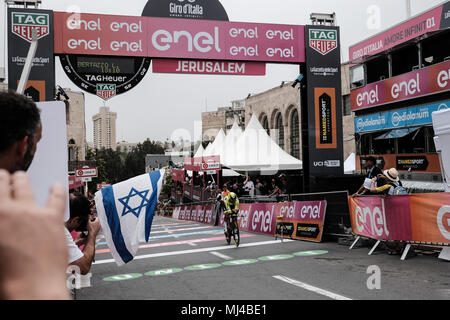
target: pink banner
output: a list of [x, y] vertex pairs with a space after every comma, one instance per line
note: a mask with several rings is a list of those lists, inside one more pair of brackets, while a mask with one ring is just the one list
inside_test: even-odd
[[[326, 201], [314, 201], [310, 202], [295, 202], [273, 203], [240, 204], [239, 216], [238, 221], [242, 231], [254, 232], [259, 234], [274, 235], [276, 230], [277, 216], [283, 216], [283, 221], [295, 223], [295, 225], [304, 223], [309, 224], [316, 224], [321, 230], [325, 219], [326, 205]], [[204, 207], [202, 206], [182, 207], [179, 212], [178, 219], [192, 221], [214, 225], [215, 219], [215, 214], [214, 205], [209, 205]], [[224, 214], [221, 212], [218, 225], [223, 227], [224, 223]]]
[[410, 209], [410, 196], [397, 196], [395, 197], [372, 197], [350, 198], [350, 203], [351, 221], [354, 233], [374, 239], [404, 241], [412, 241]]
[[154, 59], [152, 62], [153, 73], [160, 73], [183, 74], [206, 74], [229, 75], [261, 76], [266, 75], [266, 67], [265, 63], [247, 62], [210, 61], [192, 60], [164, 59]]
[[204, 223], [209, 224], [213, 224], [214, 222], [214, 205], [209, 205], [205, 206], [205, 214]]
[[60, 12], [55, 12], [55, 54], [74, 54], [135, 56], [160, 58], [244, 61], [295, 63], [305, 62], [305, 43], [304, 26], [246, 23], [202, 20], [198, 20], [194, 23], [189, 19], [157, 18], [87, 14], [72, 14]]
[[185, 172], [186, 171], [182, 170], [173, 169], [172, 172], [172, 179], [173, 181], [184, 182]]
[[304, 221], [322, 223], [324, 222], [326, 209], [326, 201], [312, 201], [308, 202], [295, 202], [279, 203], [277, 207], [276, 216], [283, 216], [283, 221], [293, 222]]
[[185, 158], [184, 163], [184, 169], [186, 170], [198, 172], [209, 171], [221, 171], [220, 156], [207, 156], [209, 157], [193, 158]]
[[416, 38], [427, 33], [439, 30], [441, 27], [441, 22], [443, 10], [443, 6], [438, 7], [398, 25], [386, 31], [350, 47], [349, 52], [349, 59], [356, 63], [362, 59], [385, 51], [396, 46]]
[[351, 91], [351, 100], [352, 110], [358, 110], [394, 102], [406, 100], [435, 93], [442, 92], [450, 90], [450, 61], [442, 63], [382, 81], [370, 84], [362, 88]]

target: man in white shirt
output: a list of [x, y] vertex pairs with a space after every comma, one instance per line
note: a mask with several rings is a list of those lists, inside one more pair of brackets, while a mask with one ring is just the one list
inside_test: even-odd
[[[100, 223], [98, 218], [94, 218], [91, 214], [91, 202], [85, 197], [80, 195], [70, 198], [70, 219], [65, 224], [65, 232], [69, 258], [68, 260], [68, 264], [78, 266], [82, 275], [88, 274], [95, 256], [95, 246], [96, 238], [101, 228]], [[72, 231], [82, 232], [78, 238], [74, 241], [71, 235]], [[84, 249], [80, 250], [79, 247], [84, 245]], [[86, 231], [88, 232], [87, 236], [83, 236]]]
[[254, 197], [255, 193], [255, 187], [253, 182], [247, 174], [247, 177], [244, 183], [244, 189], [247, 193], [248, 191], [249, 196]]

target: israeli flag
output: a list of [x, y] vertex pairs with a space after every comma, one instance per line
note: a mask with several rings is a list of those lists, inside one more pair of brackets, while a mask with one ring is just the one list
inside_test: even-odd
[[140, 242], [144, 241], [148, 242], [154, 214], [162, 187], [165, 170], [161, 170], [147, 174], [104, 188], [95, 194], [95, 201], [98, 215], [107, 244], [116, 262], [119, 266], [123, 265], [133, 260], [137, 252]]

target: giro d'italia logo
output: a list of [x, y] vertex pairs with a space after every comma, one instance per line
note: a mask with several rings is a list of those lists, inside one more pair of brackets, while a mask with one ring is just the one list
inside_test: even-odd
[[38, 40], [45, 37], [50, 34], [50, 30], [49, 15], [47, 14], [34, 13], [12, 12], [12, 32], [21, 38], [31, 43], [32, 39], [32, 32], [34, 28], [37, 32], [37, 38]]
[[97, 96], [98, 96], [105, 100], [108, 100], [113, 97], [116, 96], [116, 84], [97, 84], [97, 91], [96, 89]]
[[326, 55], [334, 50], [338, 47], [337, 30], [321, 29], [309, 29], [309, 39], [310, 37], [309, 43], [310, 47], [318, 52], [323, 55]]

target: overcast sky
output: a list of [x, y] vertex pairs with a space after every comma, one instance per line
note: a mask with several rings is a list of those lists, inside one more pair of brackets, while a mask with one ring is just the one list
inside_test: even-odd
[[[113, 111], [118, 113], [117, 128], [117, 139], [132, 142], [141, 142], [148, 138], [155, 140], [175, 139], [183, 131], [188, 131], [193, 137], [196, 130], [198, 135], [201, 129], [193, 130], [196, 122], [199, 129], [202, 111], [215, 111], [218, 107], [231, 106], [231, 101], [246, 98], [249, 93], [255, 94], [279, 85], [283, 81], [292, 81], [298, 76], [298, 65], [267, 65], [267, 75], [263, 77], [247, 77], [192, 75], [165, 75], [148, 73], [144, 80], [135, 88], [129, 92], [109, 100], [107, 104]], [[221, 0], [231, 21], [303, 25], [310, 23], [309, 15], [313, 12], [337, 13], [337, 24], [341, 27], [342, 49], [342, 61], [348, 61], [348, 47], [364, 39], [406, 19], [406, 0], [244, 0]], [[105, 14], [133, 15], [140, 16], [147, 0], [129, 0], [125, 1], [97, 0], [42, 0], [42, 8], [58, 11], [74, 11], [74, 4], [83, 12]], [[92, 117], [103, 104], [102, 99], [90, 94], [86, 94], [86, 113], [87, 141], [93, 141], [93, 130]], [[411, 0], [413, 16], [446, 1], [439, 0]], [[57, 57], [56, 84], [80, 91], [65, 75]], [[1, 23], [0, 30], [4, 36], [6, 14], [4, 4], [0, 10]], [[0, 67], [5, 65], [5, 39], [1, 37]], [[377, 30], [377, 12], [380, 13], [379, 27]]]

